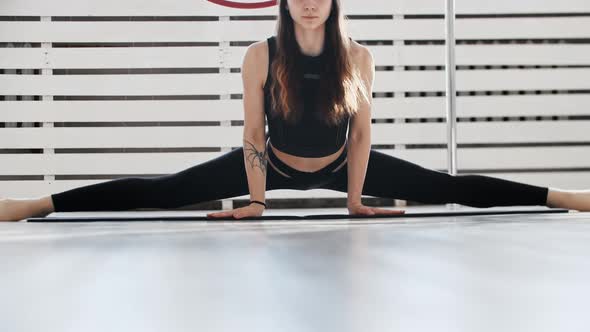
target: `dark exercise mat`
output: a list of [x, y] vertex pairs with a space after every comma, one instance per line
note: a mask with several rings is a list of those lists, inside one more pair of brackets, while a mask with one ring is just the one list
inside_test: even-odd
[[338, 214], [321, 214], [305, 215], [301, 216], [297, 215], [272, 215], [256, 217], [246, 217], [239, 219], [235, 219], [232, 217], [214, 218], [210, 218], [206, 216], [126, 216], [82, 217], [56, 217], [34, 218], [28, 218], [26, 222], [111, 222], [134, 221], [228, 221], [226, 220], [237, 221], [280, 220], [300, 220], [353, 219], [399, 218], [422, 217], [461, 216], [484, 215], [523, 214], [558, 213], [568, 213], [569, 209], [545, 209], [541, 210], [489, 210], [449, 211], [427, 212], [407, 212], [403, 214], [381, 215], [374, 215], [370, 216], [362, 215]]

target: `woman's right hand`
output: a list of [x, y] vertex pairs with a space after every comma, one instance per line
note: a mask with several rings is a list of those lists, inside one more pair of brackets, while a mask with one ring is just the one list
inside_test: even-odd
[[264, 206], [256, 203], [251, 203], [250, 205], [226, 211], [216, 212], [207, 214], [207, 218], [217, 218], [232, 217], [235, 219], [240, 219], [246, 217], [257, 217], [262, 215], [265, 208]]

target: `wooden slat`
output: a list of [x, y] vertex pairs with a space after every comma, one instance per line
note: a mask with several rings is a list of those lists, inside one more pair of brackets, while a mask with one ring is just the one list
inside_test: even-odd
[[[474, 14], [495, 14], [518, 13], [561, 13], [590, 12], [590, 2], [583, 0], [567, 0], [561, 1], [539, 0], [497, 0], [493, 1], [481, 0], [456, 0], [456, 12], [461, 14], [465, 13]], [[433, 0], [427, 0], [413, 1], [409, 0], [408, 3], [413, 3], [413, 6], [420, 6], [424, 2], [431, 6], [430, 8], [435, 8], [436, 5], [441, 5], [441, 1]]]
[[0, 121], [15, 122], [125, 122], [152, 121], [215, 121], [244, 120], [243, 100], [239, 99], [231, 100], [161, 100], [155, 101], [135, 100], [75, 101], [59, 101], [51, 102], [29, 101], [8, 101], [2, 102], [3, 109], [0, 115]]
[[[0, 148], [154, 148], [177, 147], [230, 147], [242, 146], [243, 127], [193, 126], [195, 127], [108, 127], [86, 128], [7, 128], [0, 130]], [[574, 121], [510, 122], [458, 122], [457, 131], [458, 143], [532, 143], [589, 142], [588, 130], [590, 121]], [[372, 144], [446, 144], [446, 123], [377, 123], [372, 125], [371, 136]]]
[[167, 147], [219, 147], [242, 146], [243, 127], [196, 126], [194, 127], [115, 127], [81, 128], [7, 128], [0, 130], [0, 148], [27, 148], [31, 147], [42, 148], [130, 148]]
[[31, 69], [44, 68], [48, 66], [47, 53], [47, 49], [35, 48], [0, 48], [0, 68], [5, 69]]
[[112, 48], [53, 48], [48, 51], [49, 68], [67, 68], [72, 69], [81, 68], [83, 69], [92, 68], [188, 68], [192, 67], [199, 68], [214, 68], [223, 67], [222, 58], [222, 51], [219, 47], [205, 46], [198, 47], [134, 47]]
[[144, 74], [122, 75], [0, 75], [0, 95], [199, 95], [239, 93], [242, 89], [242, 83], [240, 73], [226, 74]]
[[[590, 172], [541, 172], [539, 173], [477, 173], [479, 174], [546, 187], [563, 189], [580, 190], [586, 189], [590, 187]], [[67, 181], [2, 181], [2, 187], [0, 187], [0, 197], [26, 198], [39, 197], [87, 185], [104, 182], [106, 180], [69, 180]], [[303, 199], [330, 198], [346, 198], [346, 193], [323, 189], [315, 189], [307, 191], [289, 190], [274, 190], [266, 192], [265, 197], [269, 199], [298, 198]], [[236, 199], [247, 199], [249, 195], [233, 197]]]
[[[461, 122], [457, 124], [457, 144], [466, 144], [519, 143], [530, 143], [589, 142], [588, 128], [590, 128], [590, 121], [551, 121], [549, 122]], [[447, 126], [443, 123], [420, 123], [388, 124], [378, 123], [372, 125], [371, 136], [372, 144], [446, 144], [447, 140], [446, 132]]]
[[[193, 153], [146, 153], [52, 154], [48, 155], [38, 154], [0, 154], [0, 175], [74, 175], [145, 174], [170, 174], [209, 161], [222, 155], [227, 152], [195, 152]], [[459, 148], [458, 153], [458, 167], [460, 171], [468, 169], [489, 170], [584, 168], [590, 168], [590, 146], [564, 146], [560, 147], [517, 147], [495, 148]], [[447, 170], [447, 149], [403, 149], [399, 150], [383, 149], [374, 150], [418, 164], [425, 167], [440, 170]]]
[[[28, 101], [3, 101], [0, 121], [13, 122], [129, 122], [152, 121], [213, 121], [244, 120], [243, 100], [235, 99], [233, 100], [172, 100], [150, 101], [62, 101], [50, 102]], [[590, 115], [590, 95], [578, 94], [564, 95], [517, 95], [495, 96], [462, 96], [457, 98], [457, 117], [508, 116], [556, 116], [575, 115], [579, 116]], [[446, 117], [444, 97], [423, 97], [419, 98], [373, 98], [372, 113], [373, 119], [390, 118], [409, 118]]]
[[[0, 75], [0, 95], [169, 95], [202, 95], [235, 94], [244, 92], [240, 73], [222, 73], [220, 74], [142, 74], [120, 75]], [[530, 90], [567, 90], [590, 89], [590, 68], [560, 68], [558, 69], [517, 69], [495, 70], [470, 70], [457, 72], [457, 91]], [[445, 91], [444, 71], [376, 71], [373, 92], [411, 91]]]
[[[457, 117], [510, 116], [541, 116], [564, 115], [590, 115], [590, 95], [561, 94], [563, 95], [516, 95], [494, 96], [462, 96], [457, 98]], [[445, 97], [421, 97], [419, 98], [373, 98], [372, 118], [411, 118], [442, 117], [446, 119]]]
[[456, 39], [512, 39], [543, 38], [587, 38], [590, 34], [590, 17], [533, 17], [519, 18], [496, 18], [474, 19], [460, 19], [456, 20]]
[[[481, 144], [500, 143], [547, 143], [570, 142], [589, 142], [588, 130], [590, 121], [552, 121], [550, 122], [462, 122], [457, 124], [457, 143], [462, 144], [472, 144], [477, 143]], [[372, 125], [371, 138], [372, 144], [446, 144], [447, 140], [446, 134], [447, 126], [443, 123], [415, 123], [393, 124], [377, 123]], [[547, 133], [560, 133], [551, 135]]]
[[[83, 1], [55, 0], [50, 2], [38, 0], [21, 0], [17, 1], [6, 1], [0, 8], [0, 15], [72, 16], [105, 16], [122, 15], [127, 16], [142, 15], [149, 16], [184, 16], [188, 13], [205, 16], [242, 15], [276, 15], [278, 10], [276, 6], [260, 9], [238, 9], [215, 5], [207, 1], [177, 0], [170, 2], [164, 2], [156, 0], [128, 0], [123, 2], [115, 0], [102, 0], [98, 6], [94, 1], [87, 0]], [[584, 0], [566, 0], [562, 1], [536, 0], [497, 0], [492, 2], [485, 0], [457, 0], [455, 5], [457, 13], [485, 14], [490, 13], [557, 13], [590, 12], [590, 4]], [[345, 13], [349, 15], [354, 14], [444, 14], [444, 2], [437, 0], [349, 0], [341, 2]], [[239, 2], [259, 2], [263, 0], [242, 0]]]
[[[590, 45], [578, 44], [557, 44], [535, 45], [524, 45], [459, 45], [456, 49], [457, 65], [586, 65], [590, 64]], [[404, 55], [409, 59], [418, 56], [419, 49], [415, 48], [411, 48], [410, 53]], [[439, 61], [444, 59], [444, 56], [439, 56]], [[444, 64], [444, 60], [437, 64]]]
[[[239, 21], [154, 22], [62, 22], [58, 21], [36, 22], [0, 22], [0, 42], [154, 42], [245, 41], [262, 40], [275, 33], [275, 21]], [[530, 18], [489, 18], [456, 20], [456, 39], [503, 39], [526, 38], [587, 38], [590, 33], [590, 17], [534, 17]], [[362, 40], [397, 40], [444, 39], [444, 20], [440, 19], [364, 20], [350, 20], [348, 29], [353, 39]]]
[[[561, 44], [527, 45], [520, 44], [506, 45], [479, 45], [459, 45], [455, 46], [456, 65], [588, 65], [590, 61], [590, 45], [580, 44]], [[438, 45], [415, 45], [393, 46], [388, 45], [378, 46], [371, 45], [367, 46], [372, 52], [376, 66], [445, 66], [445, 53], [444, 46]]]
[[[590, 69], [582, 68], [560, 68], [558, 69], [514, 69], [492, 70], [461, 70], [456, 72], [456, 91], [488, 91], [511, 90], [567, 90], [590, 89], [590, 82], [587, 78], [590, 73]], [[445, 71], [377, 71], [375, 75], [374, 92], [399, 91], [445, 91]]]

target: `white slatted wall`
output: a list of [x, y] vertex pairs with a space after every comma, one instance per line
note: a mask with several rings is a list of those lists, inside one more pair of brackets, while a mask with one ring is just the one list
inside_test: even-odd
[[[0, 5], [0, 197], [25, 197], [38, 196], [124, 176], [147, 176], [173, 173], [215, 157], [241, 145], [243, 115], [239, 67], [247, 45], [274, 34], [277, 7], [246, 10], [223, 7], [203, 0], [64, 1], [4, 0]], [[457, 75], [458, 155], [458, 173], [477, 173], [546, 186], [590, 189], [590, 0], [539, 1], [525, 0], [512, 1], [456, 0]], [[372, 141], [374, 149], [446, 172], [446, 131], [444, 101], [444, 0], [343, 0], [352, 38], [372, 49], [377, 65], [374, 92]], [[282, 190], [267, 192], [268, 199], [297, 198], [344, 198], [347, 194], [325, 190], [298, 191]]]

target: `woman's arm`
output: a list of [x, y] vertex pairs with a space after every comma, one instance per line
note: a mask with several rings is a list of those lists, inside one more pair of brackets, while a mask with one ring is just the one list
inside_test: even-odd
[[258, 60], [264, 57], [259, 55], [264, 49], [260, 45], [257, 47], [249, 47], [244, 57], [242, 68], [244, 119], [243, 146], [245, 167], [247, 175], [250, 196], [251, 200], [265, 202], [266, 172], [267, 163], [266, 154], [266, 147], [264, 114], [264, 95], [262, 81], [259, 69], [261, 65]]
[[372, 55], [368, 49], [363, 47], [358, 63], [361, 69], [361, 75], [367, 89], [369, 101], [363, 100], [358, 112], [355, 116], [351, 118], [348, 139], [348, 167], [348, 172], [347, 205], [350, 211], [352, 207], [361, 205], [361, 196], [366, 173], [371, 146], [371, 114], [372, 92], [374, 77], [374, 61]]
[[347, 190], [348, 194], [347, 205], [350, 214], [357, 215], [369, 215], [380, 214], [393, 215], [404, 214], [405, 210], [391, 210], [374, 207], [364, 206], [361, 202], [361, 196], [365, 179], [371, 148], [371, 117], [372, 95], [374, 76], [375, 72], [374, 67], [374, 61], [372, 55], [368, 49], [363, 46], [359, 62], [361, 69], [361, 75], [367, 87], [368, 97], [369, 101], [363, 101], [359, 108], [359, 112], [351, 119], [351, 126], [349, 130], [348, 160], [347, 172], [348, 180], [348, 186]]
[[[253, 44], [249, 46], [244, 57], [242, 67], [243, 96], [244, 118], [243, 143], [244, 161], [250, 195], [250, 199], [258, 201], [265, 202], [266, 178], [266, 172], [267, 168], [264, 111], [263, 73], [258, 69], [262, 66], [260, 59], [264, 59], [261, 52], [267, 52], [267, 49], [260, 44], [266, 41]], [[251, 203], [250, 205], [236, 209], [208, 214], [207, 217], [229, 217], [238, 218], [262, 215], [265, 208], [262, 204]]]

